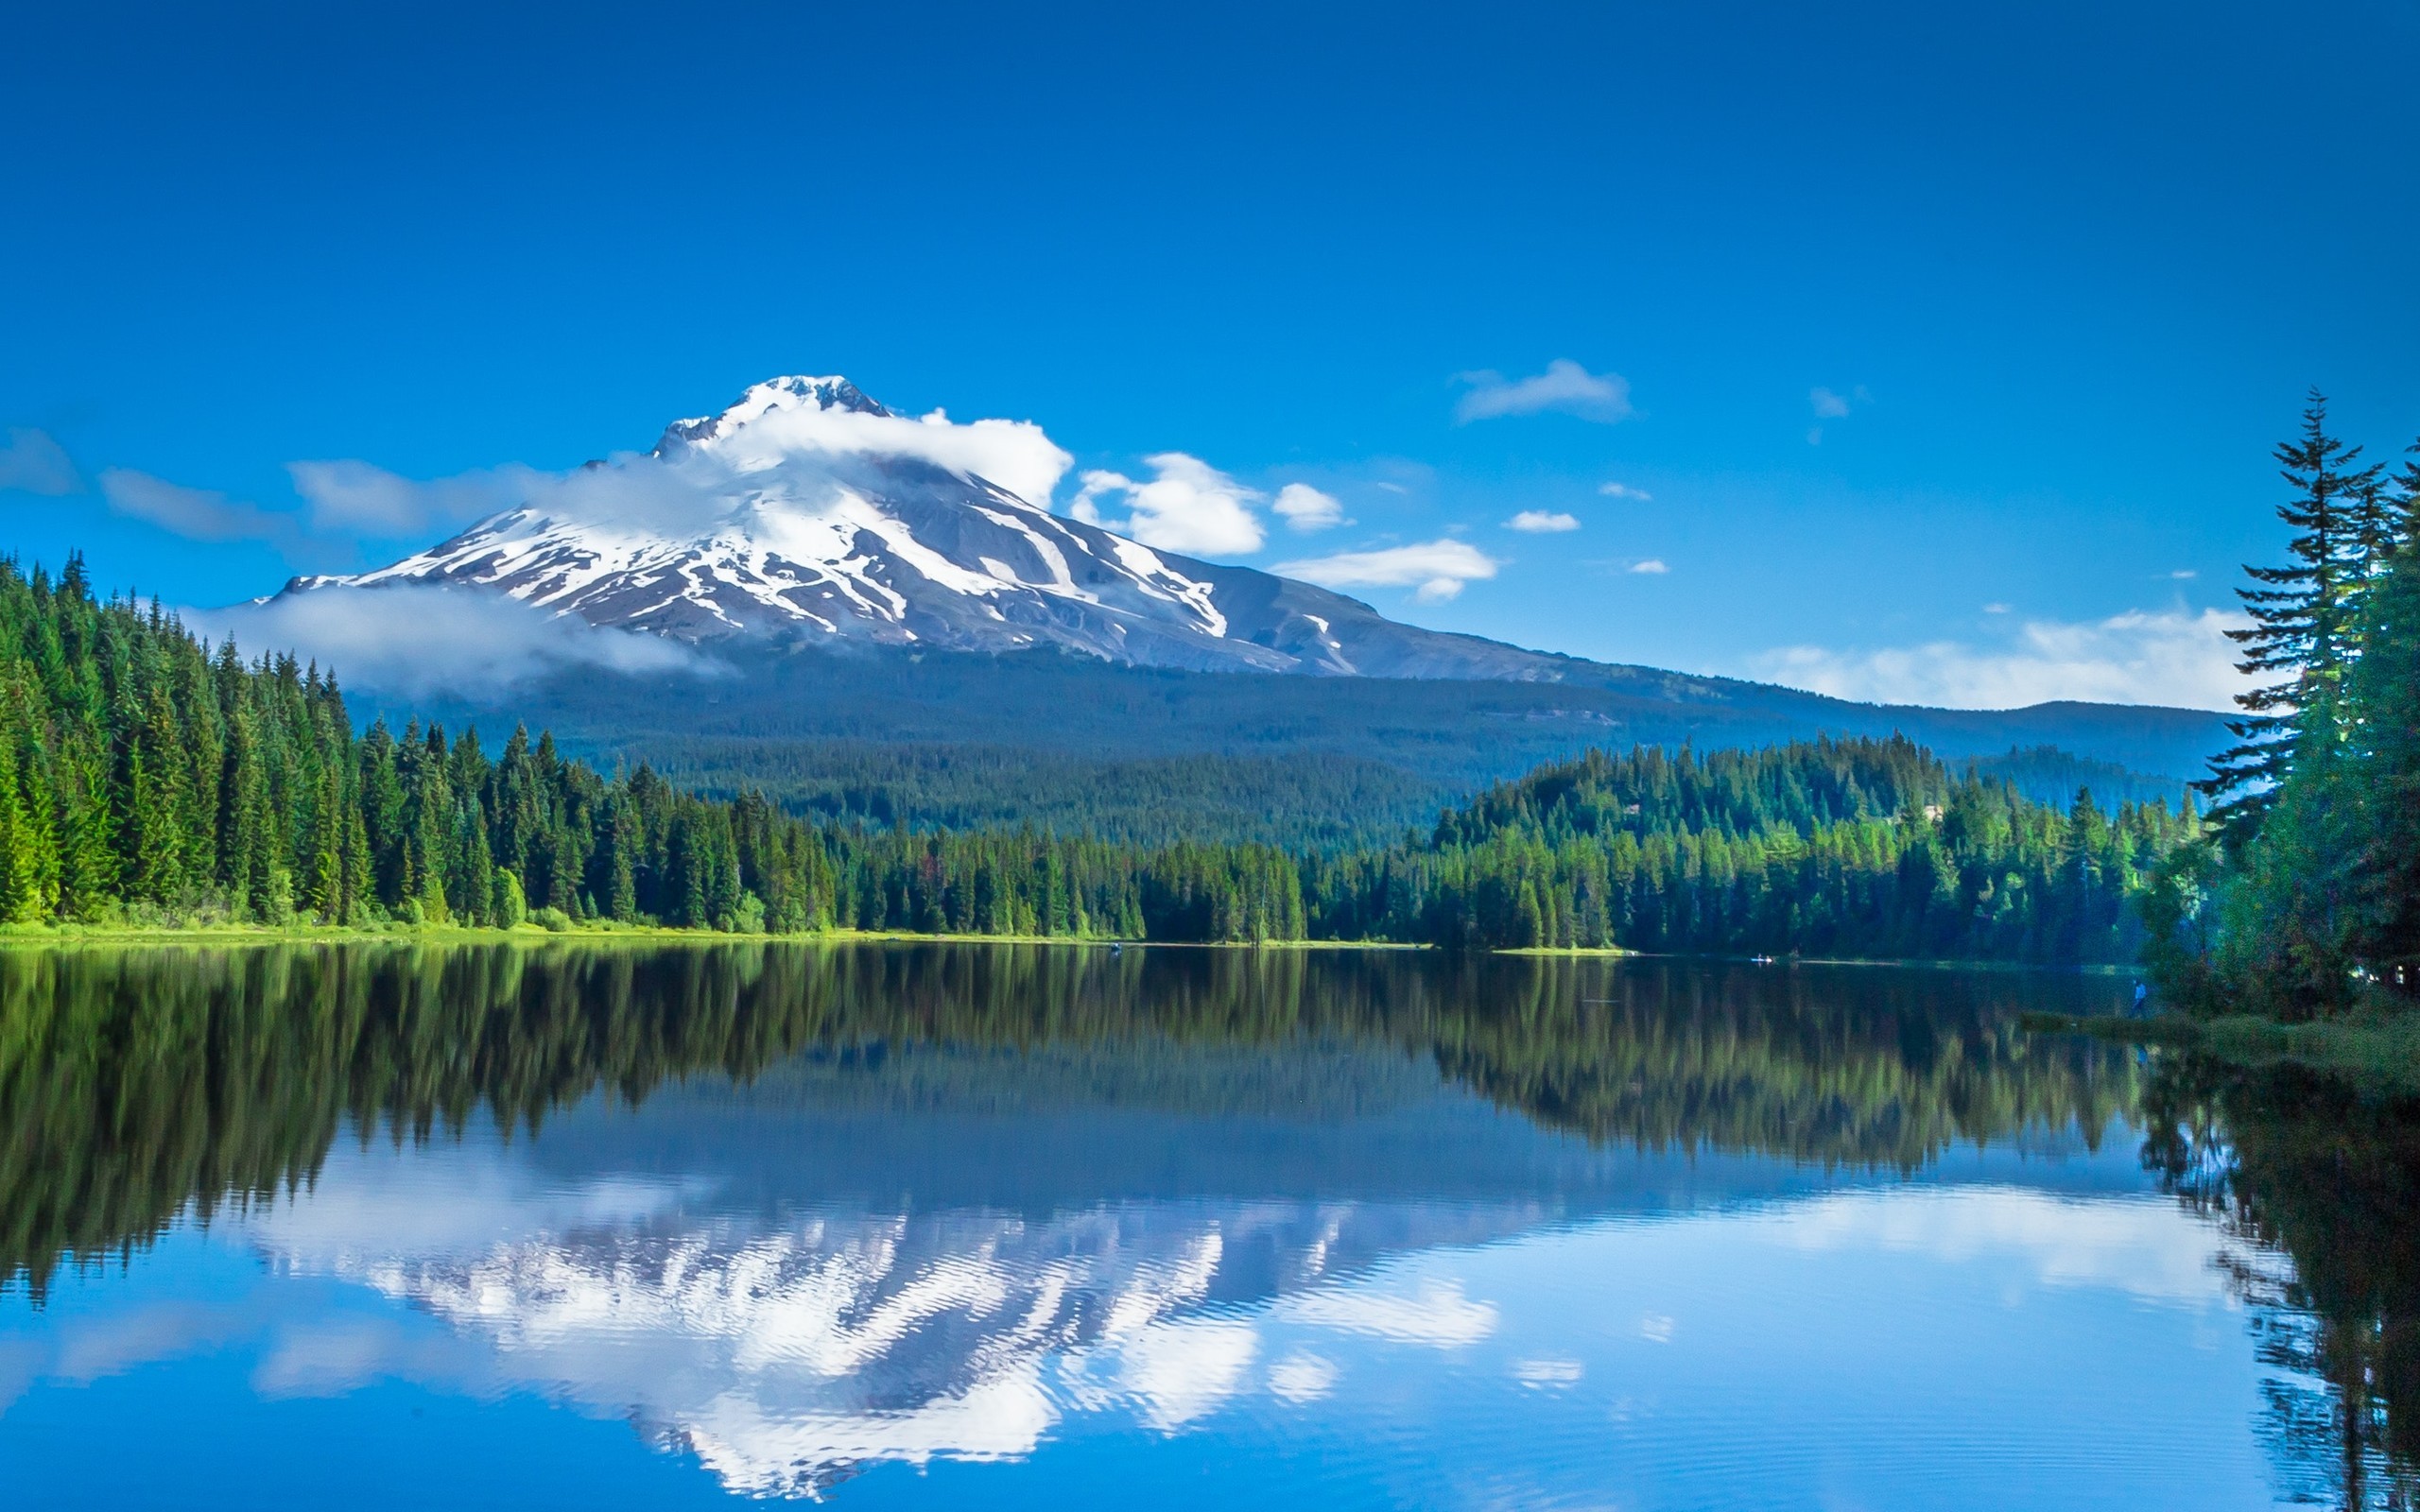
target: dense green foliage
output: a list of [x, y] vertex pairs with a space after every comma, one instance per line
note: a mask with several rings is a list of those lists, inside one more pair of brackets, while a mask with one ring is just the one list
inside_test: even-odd
[[2420, 543], [2413, 527], [2420, 502], [2420, 463], [2392, 480], [2326, 433], [2324, 402], [2314, 397], [2301, 438], [2277, 451], [2292, 492], [2278, 512], [2290, 530], [2289, 567], [2252, 569], [2244, 671], [2275, 679], [2242, 697], [2241, 744], [2217, 761], [2205, 789], [2219, 799], [2220, 832], [2209, 845], [2179, 850], [2150, 896], [2153, 967], [2176, 994], [2197, 1008], [2248, 1008], [2289, 1020], [2337, 1012], [2372, 1001], [2404, 1005], [2420, 987]]

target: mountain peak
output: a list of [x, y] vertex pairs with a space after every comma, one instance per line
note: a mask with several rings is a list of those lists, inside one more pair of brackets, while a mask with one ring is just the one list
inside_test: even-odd
[[1047, 508], [1052, 482], [1070, 461], [1031, 423], [900, 417], [840, 376], [787, 375], [753, 385], [719, 414], [674, 421], [649, 456], [625, 456], [552, 480], [534, 474], [522, 501], [431, 548], [365, 575], [294, 580], [288, 593], [413, 584], [480, 590], [597, 626], [653, 632], [691, 643], [837, 641], [996, 653], [1048, 647], [1121, 663], [1220, 670], [1560, 680], [1569, 663], [1512, 646], [1392, 624], [1360, 602], [1303, 583], [1162, 552]]
[[752, 385], [718, 415], [675, 421], [666, 431], [654, 451], [661, 455], [682, 445], [720, 438], [769, 414], [807, 409], [843, 410], [888, 419], [894, 414], [842, 376], [783, 375]]

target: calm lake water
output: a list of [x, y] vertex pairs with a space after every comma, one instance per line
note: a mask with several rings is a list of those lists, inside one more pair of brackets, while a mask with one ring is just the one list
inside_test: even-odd
[[2187, 1508], [2409, 1503], [2420, 1349], [2412, 1304], [2415, 1151], [2408, 1110], [2306, 1081], [2246, 1078], [2016, 1027], [2023, 1010], [2112, 1011], [2126, 982], [2053, 974], [1292, 952], [735, 945], [693, 948], [327, 948], [0, 953], [0, 1500], [9, 1506], [694, 1507], [782, 1497], [859, 1507]]

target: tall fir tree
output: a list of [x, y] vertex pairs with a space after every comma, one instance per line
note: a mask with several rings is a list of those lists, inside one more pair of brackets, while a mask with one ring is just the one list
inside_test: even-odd
[[2211, 815], [2231, 845], [2240, 845], [2256, 832], [2306, 738], [2334, 739], [2342, 680], [2353, 651], [2352, 616], [2365, 566], [2363, 523], [2379, 493], [2380, 465], [2357, 466], [2361, 452], [2328, 434], [2325, 395], [2312, 389], [2299, 438], [2279, 444], [2273, 454], [2293, 492], [2276, 510], [2290, 531], [2288, 566], [2244, 568], [2254, 586], [2238, 590], [2252, 625], [2224, 632], [2245, 649], [2237, 669], [2247, 676], [2275, 679], [2236, 698], [2245, 714], [2229, 725], [2238, 743], [2211, 761], [2211, 775], [2194, 785], [2213, 800]]

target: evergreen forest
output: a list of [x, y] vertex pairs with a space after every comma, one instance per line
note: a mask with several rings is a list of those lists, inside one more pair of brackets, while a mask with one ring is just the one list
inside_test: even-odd
[[1341, 850], [1258, 842], [1145, 841], [1002, 826], [940, 833], [785, 813], [754, 788], [717, 798], [682, 790], [647, 765], [609, 775], [517, 729], [500, 748], [418, 720], [356, 732], [335, 678], [291, 658], [204, 644], [155, 603], [95, 598], [78, 559], [58, 576], [0, 565], [0, 920], [15, 925], [254, 923], [360, 927], [657, 925], [747, 934], [849, 930], [1190, 941], [1349, 940], [1485, 948], [1623, 948], [1675, 952], [2106, 962], [2128, 960], [2140, 941], [2127, 899], [2196, 822], [2166, 802], [2043, 805], [1973, 768], [1959, 776], [1905, 738], [1818, 740], [1754, 751], [1594, 753], [1491, 789], [1412, 837]]

